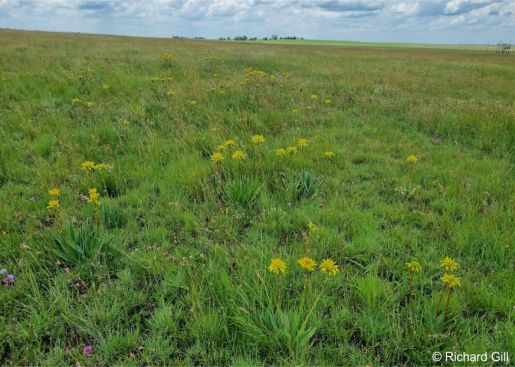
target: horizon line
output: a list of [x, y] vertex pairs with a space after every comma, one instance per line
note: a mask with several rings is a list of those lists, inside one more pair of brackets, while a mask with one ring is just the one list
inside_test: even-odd
[[[104, 33], [72, 31], [47, 30], [26, 28], [0, 27], [0, 31], [9, 30], [7, 31], [30, 32], [55, 33], [58, 34], [75, 34], [97, 36], [122, 37], [150, 39], [164, 39], [168, 40], [173, 39], [216, 41], [253, 42], [284, 41], [288, 42], [303, 41], [340, 42], [345, 42], [367, 44], [414, 45], [431, 45], [454, 46], [482, 46], [495, 45], [499, 43], [512, 43], [503, 40], [487, 43], [440, 43], [422, 42], [382, 41], [366, 41], [346, 39], [337, 39], [305, 38], [302, 36], [280, 36], [283, 37], [298, 37], [295, 39], [280, 38], [276, 39], [270, 39], [270, 35], [261, 37], [255, 36], [238, 35], [232, 36], [221, 36], [214, 38], [199, 36], [169, 35], [171, 36], [151, 36], [127, 34], [115, 33]], [[241, 37], [246, 36], [248, 40], [234, 40], [234, 37]], [[262, 37], [268, 37], [267, 41]], [[253, 41], [248, 38], [255, 38]], [[224, 38], [222, 41], [218, 38]]]

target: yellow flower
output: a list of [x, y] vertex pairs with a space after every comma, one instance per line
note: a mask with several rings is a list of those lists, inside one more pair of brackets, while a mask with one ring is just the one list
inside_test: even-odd
[[441, 279], [446, 286], [446, 287], [451, 288], [458, 286], [461, 286], [461, 282], [460, 278], [454, 276], [454, 275], [445, 273], [441, 278]]
[[339, 271], [339, 266], [331, 259], [324, 259], [320, 265], [320, 271], [330, 276], [335, 276]]
[[86, 103], [86, 107], [89, 108], [93, 108], [95, 104], [94, 102], [89, 101], [87, 102]]
[[84, 161], [81, 165], [81, 170], [89, 171], [93, 170], [95, 166], [95, 162], [91, 161]]
[[72, 104], [80, 104], [82, 102], [80, 98], [77, 97], [72, 99]]
[[235, 141], [232, 139], [227, 140], [224, 144], [225, 146], [226, 147], [231, 147], [235, 146]]
[[422, 267], [421, 264], [417, 261], [411, 261], [407, 263], [406, 264], [409, 271], [414, 273], [422, 271]]
[[257, 144], [260, 143], [264, 143], [265, 141], [265, 139], [263, 135], [253, 135], [251, 139], [253, 143]]
[[282, 148], [280, 148], [276, 150], [276, 155], [279, 156], [285, 156], [287, 152], [286, 149]]
[[171, 63], [175, 61], [176, 59], [174, 55], [168, 52], [163, 52], [162, 51], [161, 56], [164, 62], [169, 63]]
[[218, 162], [222, 161], [224, 158], [223, 154], [219, 152], [218, 152], [211, 154], [211, 161]]
[[293, 146], [290, 146], [286, 148], [287, 152], [291, 154], [293, 154], [297, 153], [298, 149], [297, 148]]
[[58, 188], [53, 188], [48, 191], [48, 193], [53, 197], [57, 197], [60, 193], [60, 189]]
[[98, 205], [100, 204], [99, 199], [99, 193], [98, 193], [96, 188], [92, 188], [88, 190], [89, 194], [87, 201], [96, 205]]
[[318, 96], [316, 94], [312, 94], [310, 97], [312, 101], [313, 100], [314, 101], [318, 99]]
[[314, 260], [308, 257], [303, 257], [297, 261], [300, 266], [304, 269], [309, 271], [313, 271], [317, 264]]
[[173, 95], [175, 94], [173, 90], [168, 90], [167, 93], [167, 95], [171, 97], [171, 96], [175, 96]]
[[48, 203], [47, 209], [53, 210], [51, 209], [57, 209], [60, 205], [59, 200], [55, 199], [53, 199], [48, 202]]
[[317, 225], [311, 222], [309, 224], [308, 222], [308, 227], [310, 232], [315, 232], [319, 230], [317, 229], [319, 229]]
[[127, 126], [129, 125], [129, 121], [126, 119], [124, 120], [122, 120], [121, 123], [122, 125]]
[[301, 138], [299, 140], [298, 138], [297, 145], [299, 147], [304, 147], [308, 146], [309, 143], [307, 139]]
[[269, 271], [275, 274], [284, 273], [285, 273], [287, 266], [285, 262], [281, 259], [279, 258], [276, 258], [272, 259], [270, 264], [268, 268]]
[[459, 267], [459, 263], [452, 258], [448, 257], [446, 257], [440, 261], [441, 268], [442, 267], [443, 268], [447, 271], [453, 271], [458, 269]]
[[108, 169], [108, 166], [104, 163], [97, 163], [99, 164], [94, 164], [96, 165], [92, 168], [95, 170], [100, 171], [104, 171]]
[[221, 144], [221, 145], [216, 146], [215, 150], [221, 152], [223, 152], [225, 150], [226, 146], [226, 145]]
[[236, 160], [241, 160], [246, 159], [247, 156], [245, 152], [241, 150], [237, 150], [232, 154], [232, 158]]
[[416, 156], [414, 155], [409, 155], [407, 158], [407, 162], [414, 163], [416, 163], [418, 160]]
[[325, 99], [324, 103], [327, 105], [330, 105], [332, 102], [332, 100], [330, 99]]
[[335, 153], [331, 151], [326, 151], [323, 153], [323, 157], [330, 159], [334, 158], [335, 157]]

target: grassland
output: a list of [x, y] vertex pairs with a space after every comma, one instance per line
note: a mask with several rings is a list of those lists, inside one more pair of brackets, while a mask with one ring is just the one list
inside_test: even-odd
[[[431, 365], [433, 351], [477, 352], [513, 351], [514, 258], [513, 243], [515, 62], [509, 57], [467, 51], [272, 45], [0, 31], [0, 267], [15, 275], [14, 282], [0, 286], [0, 365]], [[458, 260], [461, 286], [453, 288], [445, 315], [446, 298], [440, 262], [446, 255]], [[307, 253], [317, 262], [330, 257], [340, 266], [337, 275], [304, 271], [296, 262]], [[288, 264], [285, 274], [267, 271], [272, 258], [281, 258]], [[233, 138], [236, 147], [225, 146], [222, 162], [211, 161], [216, 148]], [[276, 150], [295, 146], [301, 137], [309, 143], [282, 157]], [[59, 188], [59, 207], [48, 209], [51, 188]], [[423, 270], [411, 276], [405, 263], [417, 260]], [[244, 150], [247, 159], [231, 159], [234, 150]], [[264, 135], [265, 143], [252, 144], [251, 135]], [[100, 205], [91, 197], [90, 188], [98, 188]], [[89, 171], [86, 161], [107, 164]], [[322, 156], [327, 150], [335, 153], [333, 159]], [[416, 163], [406, 161], [411, 154], [417, 157]]]
[[269, 44], [296, 45], [315, 45], [355, 47], [406, 48], [420, 48], [424, 49], [428, 48], [432, 49], [449, 50], [464, 50], [471, 51], [475, 50], [480, 51], [495, 52], [495, 45], [469, 44], [441, 44], [419, 43], [406, 43], [384, 42], [366, 42], [343, 40], [304, 39], [276, 39], [278, 40], [269, 39], [267, 40], [247, 41], [250, 42], [257, 42]]

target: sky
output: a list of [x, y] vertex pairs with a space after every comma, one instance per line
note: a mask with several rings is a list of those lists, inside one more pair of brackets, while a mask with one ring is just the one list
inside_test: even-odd
[[311, 39], [345, 40], [383, 42], [469, 44], [484, 44], [515, 39], [515, 0], [0, 0], [0, 28], [10, 28], [53, 31], [164, 37], [178, 36], [215, 38], [245, 35], [249, 37], [280, 36], [296, 36]]

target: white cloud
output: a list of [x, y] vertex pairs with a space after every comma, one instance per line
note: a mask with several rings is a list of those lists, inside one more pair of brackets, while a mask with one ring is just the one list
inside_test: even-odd
[[386, 41], [427, 42], [443, 41], [450, 42], [488, 42], [492, 39], [509, 37], [515, 30], [515, 1], [509, 0], [201, 0], [0, 0], [0, 26], [32, 28], [36, 29], [142, 35], [169, 36], [173, 34], [212, 37], [243, 34], [261, 36], [273, 34], [296, 35], [312, 38], [333, 38]]

